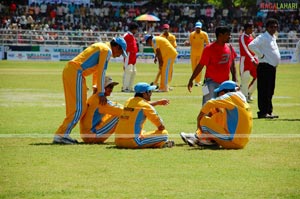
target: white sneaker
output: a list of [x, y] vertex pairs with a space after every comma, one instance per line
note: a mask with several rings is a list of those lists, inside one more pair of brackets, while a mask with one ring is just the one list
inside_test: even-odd
[[130, 89], [122, 89], [121, 92], [130, 93]]
[[192, 147], [198, 145], [198, 139], [194, 136], [195, 137], [191, 137], [187, 138], [187, 144]]
[[253, 101], [253, 97], [252, 97], [249, 95], [248, 94], [247, 101], [249, 103]]
[[61, 137], [63, 136], [55, 135], [53, 140], [53, 144], [78, 144], [78, 141], [75, 139], [70, 138], [72, 137], [67, 136]]
[[197, 140], [197, 143], [195, 143], [199, 146], [211, 146], [216, 145], [216, 142], [208, 140], [209, 139], [200, 139], [202, 140]]
[[180, 136], [185, 143], [188, 144], [187, 141], [188, 138], [192, 138], [196, 136], [195, 135], [194, 133], [188, 133], [182, 132], [181, 131]]

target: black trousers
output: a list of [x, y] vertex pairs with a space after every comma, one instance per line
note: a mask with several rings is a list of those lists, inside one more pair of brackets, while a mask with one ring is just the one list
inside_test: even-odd
[[259, 63], [258, 67], [257, 68], [257, 82], [258, 102], [258, 106], [259, 110], [258, 115], [259, 116], [267, 114], [272, 114], [273, 110], [272, 99], [274, 93], [275, 87], [276, 71], [276, 67], [273, 66], [267, 63]]

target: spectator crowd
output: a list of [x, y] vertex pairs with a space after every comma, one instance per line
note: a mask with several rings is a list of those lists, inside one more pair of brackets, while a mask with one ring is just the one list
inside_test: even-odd
[[25, 1], [2, 1], [0, 4], [0, 20], [1, 18], [0, 28], [7, 29], [53, 30], [87, 31], [104, 31], [127, 32], [129, 24], [133, 21], [135, 17], [145, 13], [152, 13], [160, 18], [160, 22], [139, 22], [139, 32], [160, 32], [162, 24], [170, 24], [170, 31], [176, 33], [188, 33], [193, 31], [195, 22], [200, 21], [203, 23], [203, 30], [209, 33], [213, 33], [216, 27], [220, 25], [231, 25], [233, 33], [239, 33], [246, 22], [252, 21], [254, 25], [254, 32], [259, 33], [265, 30], [263, 26], [265, 19], [269, 17], [275, 17], [281, 25], [278, 30], [279, 37], [293, 37], [300, 32], [299, 19], [300, 21], [299, 9], [295, 11], [277, 12], [270, 11], [266, 12], [259, 11], [258, 7], [247, 7], [249, 8], [235, 7], [223, 8], [219, 9], [207, 4], [166, 4], [150, 2], [142, 6], [132, 6], [135, 4], [126, 4], [119, 6], [113, 6], [110, 4], [99, 3], [89, 4], [76, 4], [72, 3], [67, 5], [60, 3], [33, 3], [30, 5]]

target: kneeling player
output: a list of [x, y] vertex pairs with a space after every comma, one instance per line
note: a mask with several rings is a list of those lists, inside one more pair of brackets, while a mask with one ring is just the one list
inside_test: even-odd
[[[80, 121], [80, 133], [82, 140], [86, 143], [102, 143], [109, 138], [114, 131], [117, 124], [119, 120], [119, 116], [121, 115], [123, 109], [121, 104], [108, 100], [105, 105], [99, 104], [99, 98], [97, 94], [94, 94], [88, 99], [87, 104], [88, 106], [87, 111], [83, 118]], [[104, 96], [110, 96], [113, 90], [114, 86], [118, 84], [118, 82], [113, 82], [111, 77], [106, 76], [104, 85], [105, 87], [105, 91]]]
[[249, 140], [249, 136], [251, 132], [252, 128], [252, 114], [248, 103], [244, 95], [240, 91], [236, 91], [237, 86], [235, 82], [229, 80], [222, 83], [218, 88], [214, 90], [218, 97], [214, 99], [209, 100], [202, 108], [197, 118], [197, 125], [198, 129], [195, 135], [191, 134], [181, 133], [181, 137], [185, 142], [191, 146], [197, 145], [202, 146], [216, 145], [226, 149], [240, 149], [245, 147]]

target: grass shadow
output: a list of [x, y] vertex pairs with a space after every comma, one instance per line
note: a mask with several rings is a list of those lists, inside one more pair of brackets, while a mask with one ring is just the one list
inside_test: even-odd
[[258, 120], [273, 121], [282, 121], [295, 122], [299, 122], [300, 120], [300, 119], [287, 119], [289, 118], [284, 119], [276, 118], [272, 119], [268, 118], [253, 118], [254, 120]]
[[82, 145], [111, 145], [115, 144], [113, 142], [101, 143], [88, 143], [80, 142], [76, 144], [58, 144], [50, 142], [46, 143], [48, 142], [41, 142], [37, 143], [32, 143], [28, 145], [39, 146], [47, 146], [51, 145], [58, 146], [67, 146]]

